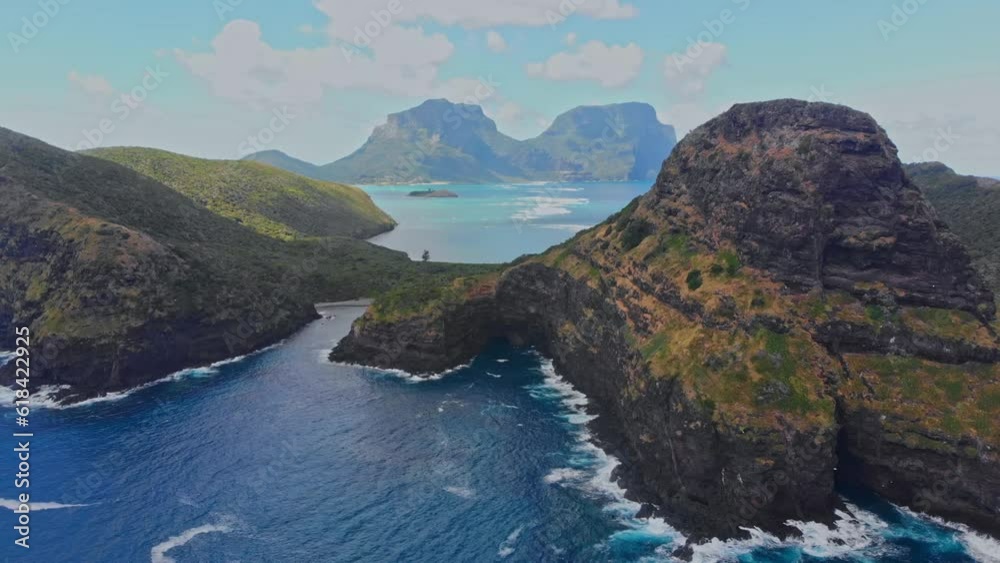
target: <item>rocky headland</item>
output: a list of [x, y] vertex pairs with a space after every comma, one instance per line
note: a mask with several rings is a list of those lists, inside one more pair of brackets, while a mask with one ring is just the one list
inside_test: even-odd
[[607, 221], [540, 255], [521, 258], [501, 272], [464, 278], [442, 286], [399, 288], [376, 302], [332, 353], [331, 359], [424, 373], [438, 372], [470, 360], [492, 338], [538, 348], [570, 382], [588, 395], [600, 415], [599, 436], [624, 462], [620, 476], [631, 492], [695, 539], [740, 536], [749, 525], [782, 533], [788, 520], [829, 520], [838, 502], [836, 482], [864, 485], [894, 502], [1000, 535], [1000, 347], [993, 296], [971, 265], [969, 254], [903, 171], [894, 145], [872, 117], [841, 105], [780, 100], [738, 105], [688, 134], [664, 163], [653, 188]]

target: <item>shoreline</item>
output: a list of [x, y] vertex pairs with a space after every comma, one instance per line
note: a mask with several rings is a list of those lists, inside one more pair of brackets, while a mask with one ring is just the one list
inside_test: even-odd
[[358, 299], [342, 301], [313, 303], [316, 310], [333, 308], [356, 307], [368, 307], [373, 304], [374, 299], [370, 298], [358, 298]]

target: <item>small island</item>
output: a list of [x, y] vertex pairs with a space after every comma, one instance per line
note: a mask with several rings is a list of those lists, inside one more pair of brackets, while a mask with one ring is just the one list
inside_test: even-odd
[[438, 198], [455, 198], [459, 197], [457, 193], [447, 190], [442, 189], [434, 190], [429, 188], [424, 190], [411, 191], [408, 195], [411, 197]]

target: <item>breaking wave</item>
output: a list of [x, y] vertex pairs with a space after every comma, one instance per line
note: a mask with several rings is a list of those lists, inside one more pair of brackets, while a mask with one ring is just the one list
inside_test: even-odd
[[227, 533], [233, 531], [233, 523], [231, 518], [225, 518], [214, 524], [207, 524], [191, 528], [156, 545], [152, 548], [150, 553], [151, 563], [176, 563], [176, 560], [168, 556], [166, 553], [173, 549], [184, 545], [188, 543], [197, 536], [212, 533]]
[[[65, 504], [53, 502], [28, 502], [31, 511], [37, 511], [74, 508], [92, 506], [89, 504]], [[0, 508], [4, 508], [12, 511], [16, 510], [20, 503], [17, 500], [0, 498]]]
[[[63, 403], [59, 401], [60, 395], [71, 386], [63, 385], [44, 385], [32, 392], [31, 397], [32, 408], [39, 409], [52, 409], [59, 410], [85, 407], [101, 403], [112, 402], [123, 399], [141, 390], [172, 381], [177, 381], [187, 378], [204, 378], [213, 376], [219, 373], [219, 368], [223, 366], [236, 363], [265, 352], [280, 346], [285, 341], [281, 341], [250, 353], [218, 361], [202, 367], [187, 368], [170, 374], [159, 379], [134, 387], [120, 391], [112, 392], [80, 401], [69, 403]], [[0, 386], [0, 404], [11, 404], [15, 399], [15, 389]]]

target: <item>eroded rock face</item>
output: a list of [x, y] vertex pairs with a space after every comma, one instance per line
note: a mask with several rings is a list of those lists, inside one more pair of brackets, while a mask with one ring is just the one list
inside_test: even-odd
[[857, 291], [860, 284], [884, 284], [898, 291], [901, 302], [962, 309], [989, 317], [994, 313], [991, 297], [973, 270], [963, 245], [944, 225], [916, 187], [905, 176], [894, 145], [872, 117], [843, 106], [786, 100], [775, 102], [739, 105], [689, 134], [666, 163], [652, 193], [642, 202], [654, 212], [676, 221], [711, 245], [735, 243], [742, 258], [784, 282], [803, 287], [822, 286]]
[[[991, 296], [969, 265], [969, 257], [902, 173], [892, 143], [869, 116], [844, 107], [783, 100], [738, 106], [689, 134], [667, 160], [654, 188], [613, 218], [538, 256], [521, 261], [497, 277], [471, 282], [476, 291], [429, 302], [414, 314], [400, 315], [376, 306], [335, 349], [332, 358], [420, 372], [439, 371], [471, 359], [490, 337], [534, 346], [553, 360], [559, 372], [589, 396], [599, 412], [598, 435], [625, 463], [620, 476], [636, 498], [654, 504], [676, 525], [695, 538], [735, 536], [747, 525], [782, 532], [787, 519], [828, 519], [836, 502], [835, 476], [864, 484], [899, 502], [996, 532], [1000, 528], [995, 499], [1000, 472], [996, 449], [1000, 442], [1000, 355]], [[927, 492], [947, 476], [951, 497], [945, 502]]]

